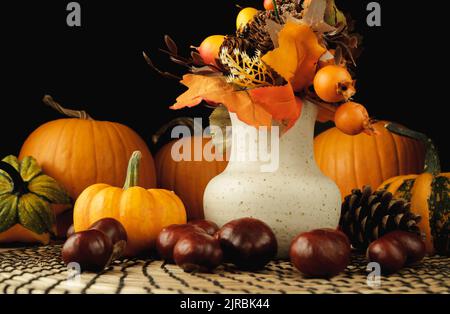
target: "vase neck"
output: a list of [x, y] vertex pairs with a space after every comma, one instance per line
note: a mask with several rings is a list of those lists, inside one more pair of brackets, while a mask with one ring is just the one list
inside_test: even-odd
[[254, 171], [265, 165], [276, 162], [274, 158], [278, 158], [279, 169], [285, 169], [293, 167], [300, 167], [306, 164], [314, 164], [313, 144], [314, 128], [317, 115], [317, 105], [303, 99], [303, 103], [301, 115], [294, 126], [285, 133], [281, 135], [273, 128], [262, 128], [258, 129], [245, 123], [238, 119], [236, 114], [230, 113], [232, 124], [232, 140], [230, 160], [230, 167], [242, 171]]

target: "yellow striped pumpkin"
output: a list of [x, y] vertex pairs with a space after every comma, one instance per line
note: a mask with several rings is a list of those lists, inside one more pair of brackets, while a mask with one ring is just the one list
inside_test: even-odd
[[450, 250], [449, 246], [450, 242], [450, 173], [441, 173], [439, 157], [432, 141], [425, 135], [399, 126], [394, 124], [387, 124], [386, 128], [390, 131], [397, 134], [420, 140], [424, 143], [427, 149], [424, 173], [407, 175], [394, 177], [382, 183], [379, 189], [385, 189], [390, 192], [396, 197], [405, 199], [411, 203], [411, 210], [422, 217], [419, 227], [426, 238], [427, 251], [431, 254], [436, 253], [443, 255], [450, 255]]

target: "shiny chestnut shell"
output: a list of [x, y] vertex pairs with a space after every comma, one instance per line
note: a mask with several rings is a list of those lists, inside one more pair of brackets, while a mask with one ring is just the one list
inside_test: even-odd
[[104, 233], [108, 236], [113, 244], [120, 241], [127, 241], [127, 233], [125, 229], [121, 223], [115, 219], [111, 218], [104, 218], [99, 220], [90, 226], [88, 229], [92, 230], [93, 229], [98, 230]]
[[164, 260], [169, 263], [174, 263], [173, 255], [173, 251], [176, 244], [180, 238], [186, 233], [196, 232], [199, 233], [205, 233], [205, 231], [197, 226], [186, 224], [175, 224], [164, 228], [158, 235], [156, 241], [156, 249], [160, 257]]
[[277, 240], [274, 233], [268, 225], [261, 221], [253, 218], [242, 218], [230, 222], [225, 225], [214, 235], [219, 241], [224, 253], [225, 261], [233, 263], [239, 268], [253, 270], [262, 268], [272, 259], [276, 256], [278, 247]]
[[369, 246], [367, 250], [367, 257], [370, 262], [375, 262], [379, 264], [381, 268], [381, 272], [384, 274], [391, 274], [396, 272], [403, 268], [406, 262], [407, 258], [407, 254], [406, 250], [400, 241], [392, 237], [385, 236], [373, 242]]
[[222, 263], [223, 255], [222, 250], [218, 241], [218, 240], [206, 233], [191, 232], [187, 232], [179, 239], [174, 248], [173, 253], [174, 260], [177, 265], [187, 272], [191, 272], [195, 271], [200, 272], [210, 272]]
[[219, 230], [219, 227], [214, 222], [206, 220], [193, 220], [189, 222], [188, 223], [188, 224], [196, 226], [202, 229], [208, 234], [212, 236]]
[[322, 277], [327, 278], [332, 277], [345, 270], [350, 262], [351, 250], [351, 246], [349, 241], [345, 234], [340, 231], [329, 229], [320, 229], [309, 232], [301, 233], [292, 241], [290, 249], [290, 257], [293, 264], [298, 270], [307, 276], [314, 277]]
[[426, 253], [426, 247], [424, 242], [419, 235], [410, 232], [402, 231], [393, 231], [393, 232], [386, 234], [385, 237], [394, 239], [400, 242], [403, 246], [406, 251], [407, 257], [406, 264], [412, 264], [416, 263], [420, 261], [425, 257]]
[[74, 233], [75, 235], [75, 231], [73, 223], [67, 230], [66, 233], [66, 237], [67, 239], [71, 237]]
[[82, 271], [94, 271], [96, 272], [101, 271], [109, 264], [113, 251], [113, 246], [110, 240], [103, 232], [96, 230], [88, 230], [74, 234], [64, 243], [62, 250], [62, 258], [65, 264], [75, 262], [79, 264]]
[[113, 245], [113, 252], [112, 261], [122, 256], [125, 251], [126, 247], [127, 239], [127, 233], [125, 229], [121, 223], [115, 219], [111, 218], [104, 218], [99, 220], [90, 226], [88, 230], [97, 230], [103, 232], [110, 240]]

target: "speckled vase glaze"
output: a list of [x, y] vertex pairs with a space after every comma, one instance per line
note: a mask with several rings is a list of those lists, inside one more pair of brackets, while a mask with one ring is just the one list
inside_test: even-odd
[[[320, 228], [337, 228], [340, 214], [341, 198], [339, 190], [334, 182], [322, 174], [315, 162], [313, 148], [314, 127], [317, 115], [317, 107], [312, 103], [304, 100], [301, 116], [296, 125], [281, 136], [279, 143], [279, 165], [276, 171], [268, 172], [263, 172], [260, 167], [268, 163], [260, 161], [251, 161], [249, 157], [258, 145], [248, 145], [235, 149], [237, 140], [242, 142], [242, 136], [247, 136], [242, 130], [253, 127], [246, 124], [239, 120], [235, 114], [231, 114], [233, 139], [229, 164], [223, 173], [211, 180], [204, 193], [204, 210], [206, 219], [214, 221], [220, 226], [234, 219], [245, 217], [251, 217], [259, 219], [267, 223], [273, 230], [278, 239], [278, 258], [288, 258], [290, 243], [298, 233]], [[270, 139], [264, 143], [270, 151]]]

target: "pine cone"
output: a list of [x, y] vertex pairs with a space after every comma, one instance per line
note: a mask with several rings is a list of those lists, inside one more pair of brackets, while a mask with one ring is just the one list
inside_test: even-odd
[[370, 243], [388, 233], [397, 230], [401, 230], [421, 234], [417, 225], [422, 218], [410, 212], [410, 204], [402, 199], [393, 198], [391, 193], [384, 191], [377, 191], [373, 193], [370, 186], [365, 186], [362, 191], [358, 189], [353, 190], [351, 195], [346, 196], [342, 205], [340, 222], [339, 224], [340, 228], [349, 238], [352, 244], [356, 249], [363, 250], [367, 248]]
[[249, 41], [254, 49], [261, 51], [263, 54], [273, 49], [274, 49], [273, 43], [269, 34], [265, 29], [266, 25], [266, 21], [271, 14], [267, 11], [259, 11], [252, 20], [236, 35], [240, 38], [244, 38]]
[[[231, 55], [234, 52], [236, 48], [237, 49], [242, 52], [246, 52], [249, 56], [253, 56], [255, 52], [255, 50], [251, 44], [247, 39], [234, 36], [226, 36], [223, 43], [220, 48], [220, 53], [225, 47]], [[226, 65], [222, 63], [223, 68], [227, 72], [231, 71], [230, 70], [227, 65]]]
[[301, 12], [302, 8], [300, 4], [301, 1], [299, 0], [276, 0], [278, 7], [282, 9], [289, 6], [290, 7], [294, 7], [297, 12]]
[[254, 50], [250, 42], [246, 39], [233, 36], [226, 36], [222, 45], [220, 49], [221, 52], [223, 48], [227, 48], [229, 52], [234, 51], [234, 49], [238, 49], [241, 51], [246, 51], [249, 56], [250, 54], [250, 56], [254, 54]]
[[237, 34], [238, 37], [247, 39], [255, 49], [261, 51], [263, 55], [274, 48], [274, 46], [269, 33], [266, 28], [267, 20], [272, 20], [279, 24], [284, 24], [288, 15], [296, 18], [300, 18], [301, 9], [296, 0], [284, 0], [286, 1], [277, 0], [278, 6], [278, 18], [274, 10], [268, 11], [259, 11], [252, 20], [241, 30]]

